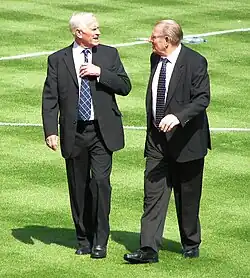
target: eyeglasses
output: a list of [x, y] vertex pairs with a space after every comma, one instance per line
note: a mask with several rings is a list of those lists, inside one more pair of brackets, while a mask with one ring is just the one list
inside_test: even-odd
[[151, 34], [150, 39], [154, 40], [158, 38], [165, 37], [167, 36], [162, 35], [154, 36], [156, 35], [152, 35]]

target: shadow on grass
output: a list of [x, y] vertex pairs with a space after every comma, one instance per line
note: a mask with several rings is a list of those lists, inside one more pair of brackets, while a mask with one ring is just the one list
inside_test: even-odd
[[[13, 237], [22, 242], [26, 244], [34, 245], [34, 239], [42, 242], [47, 245], [54, 244], [74, 249], [76, 246], [75, 233], [74, 229], [61, 228], [33, 225], [29, 226], [26, 226], [22, 228], [18, 228], [12, 229], [12, 233]], [[132, 252], [139, 248], [140, 234], [135, 232], [121, 231], [111, 231], [111, 239], [119, 244], [124, 245], [128, 251]], [[177, 242], [163, 238], [162, 246], [161, 250], [167, 250], [171, 252], [177, 253], [181, 253], [181, 245]]]
[[[133, 252], [137, 249], [139, 248], [140, 236], [140, 234], [139, 233], [124, 231], [112, 231], [111, 234], [111, 239], [116, 242], [125, 246], [125, 247], [129, 252]], [[170, 240], [163, 238], [161, 251], [162, 250], [166, 250], [175, 253], [181, 253], [181, 247], [180, 243]]]
[[75, 248], [76, 246], [75, 233], [74, 229], [48, 227], [44, 226], [33, 225], [31, 226], [26, 226], [22, 228], [20, 228], [12, 229], [12, 233], [13, 237], [22, 242], [26, 244], [34, 244], [33, 238], [34, 239], [38, 240], [48, 245], [52, 244], [55, 244], [63, 246], [70, 248]]

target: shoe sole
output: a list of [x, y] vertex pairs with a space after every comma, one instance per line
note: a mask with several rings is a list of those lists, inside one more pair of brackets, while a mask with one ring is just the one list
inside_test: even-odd
[[107, 257], [105, 256], [99, 256], [91, 255], [90, 257], [94, 259], [102, 259]]
[[132, 264], [143, 264], [148, 263], [152, 264], [150, 263], [156, 263], [160, 261], [157, 259], [145, 260], [145, 261], [134, 259], [125, 258], [123, 259]]
[[183, 256], [183, 258], [188, 259], [192, 259], [199, 258], [199, 255], [194, 255], [196, 256]]
[[86, 252], [82, 253], [79, 253], [75, 252], [76, 255], [80, 256], [87, 255], [88, 255], [92, 252], [90, 252], [86, 253], [88, 252], [84, 253]]

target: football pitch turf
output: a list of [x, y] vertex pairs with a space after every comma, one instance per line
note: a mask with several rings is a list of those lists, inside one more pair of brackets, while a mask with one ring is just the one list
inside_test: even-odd
[[[82, 277], [86, 278], [99, 277], [139, 277], [250, 277], [250, 235], [250, 132], [212, 132], [212, 148], [206, 159], [203, 193], [201, 204], [202, 245], [199, 259], [183, 260], [180, 251], [179, 236], [173, 198], [171, 198], [159, 263], [150, 265], [127, 265], [123, 259], [123, 254], [139, 248], [140, 217], [142, 213], [144, 160], [143, 153], [145, 130], [125, 129], [126, 147], [114, 155], [112, 178], [112, 208], [110, 217], [111, 231], [107, 258], [102, 260], [94, 260], [86, 256], [76, 256], [74, 252], [76, 243], [70, 210], [64, 162], [60, 155], [60, 150], [52, 153], [45, 145], [41, 126], [2, 126], [0, 128], [0, 187], [0, 277]], [[0, 57], [7, 57], [15, 55], [57, 50], [68, 45], [73, 41], [68, 29], [68, 20], [73, 11], [83, 11], [94, 12], [99, 19], [102, 33], [101, 42], [110, 45], [134, 42], [139, 38], [149, 37], [155, 22], [161, 19], [172, 18], [181, 24], [185, 35], [250, 28], [250, 0], [230, 1], [200, 1], [190, 0], [162, 1], [144, 0], [116, 1], [112, 0], [82, 1], [26, 1], [0, 1], [0, 30], [1, 34]], [[208, 60], [211, 83], [211, 102], [208, 111], [211, 128], [250, 128], [249, 98], [250, 70], [250, 32], [234, 32], [206, 37], [207, 43], [187, 45], [205, 56]], [[41, 124], [41, 94], [46, 72], [47, 55], [11, 60], [0, 60], [0, 123], [12, 123]], [[123, 114], [123, 123], [127, 126], [145, 126], [145, 95], [149, 72], [150, 43], [140, 45], [122, 46], [118, 48], [123, 63], [131, 79], [133, 89], [128, 97], [118, 97], [119, 106]]]

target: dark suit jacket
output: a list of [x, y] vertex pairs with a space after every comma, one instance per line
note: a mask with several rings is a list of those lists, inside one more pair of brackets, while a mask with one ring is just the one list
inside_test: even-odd
[[[71, 154], [74, 146], [77, 122], [79, 89], [72, 52], [72, 45], [52, 54], [48, 58], [48, 62], [47, 77], [45, 81], [43, 92], [42, 111], [43, 123], [45, 138], [53, 134], [58, 135], [58, 115], [59, 113], [60, 135], [61, 149], [63, 157], [68, 158]], [[102, 72], [98, 83], [96, 77], [90, 78], [90, 84], [95, 115], [95, 119], [97, 119], [99, 124], [101, 133], [107, 148], [111, 151], [115, 151], [124, 147], [124, 135], [121, 117], [121, 113], [117, 105], [115, 94], [126, 96], [131, 89], [130, 81], [120, 60], [118, 52], [115, 48], [103, 45], [99, 45], [92, 48], [92, 63], [100, 67]]]
[[[179, 120], [181, 123], [170, 132], [165, 133], [171, 156], [178, 162], [186, 162], [204, 157], [207, 153], [207, 148], [211, 148], [210, 135], [206, 109], [210, 101], [210, 88], [209, 77], [207, 71], [207, 62], [205, 58], [198, 53], [182, 45], [181, 51], [176, 62], [170, 82], [167, 97], [165, 108], [165, 115], [170, 114], [174, 114]], [[151, 74], [149, 80], [146, 99], [147, 121], [147, 134], [149, 133], [152, 126], [152, 81], [158, 63], [160, 59], [159, 55], [152, 53], [151, 58]]]

